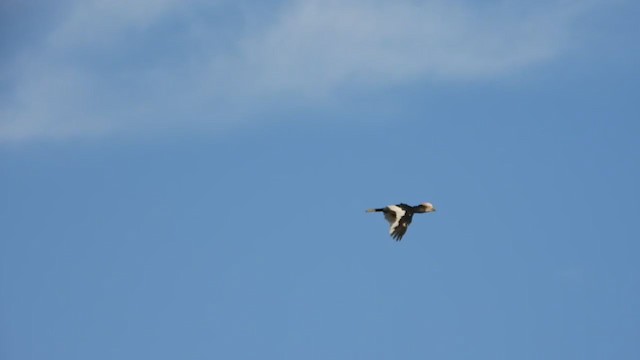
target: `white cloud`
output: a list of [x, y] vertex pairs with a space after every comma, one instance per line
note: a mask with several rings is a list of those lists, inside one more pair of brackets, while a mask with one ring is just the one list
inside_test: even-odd
[[279, 101], [294, 95], [305, 97], [307, 101], [330, 96], [333, 90], [342, 86], [382, 86], [410, 81], [476, 80], [509, 74], [538, 63], [551, 60], [561, 54], [572, 34], [572, 23], [581, 12], [589, 8], [576, 2], [548, 2], [544, 5], [516, 5], [510, 1], [475, 6], [465, 2], [399, 0], [394, 2], [371, 0], [302, 0], [285, 3], [267, 17], [262, 13], [252, 13], [251, 7], [237, 8], [234, 22], [223, 20], [234, 4], [222, 1], [209, 6], [204, 2], [132, 0], [126, 1], [72, 1], [64, 17], [39, 46], [21, 54], [19, 63], [13, 67], [11, 97], [0, 104], [0, 141], [74, 137], [117, 132], [156, 130], [166, 127], [198, 126], [205, 122], [217, 124], [239, 112], [242, 104], [258, 106], [264, 101]]
[[91, 43], [97, 43], [104, 46], [113, 41], [127, 41], [123, 38], [127, 32], [146, 29], [164, 17], [171, 16], [171, 12], [177, 8], [180, 3], [180, 0], [157, 0], [153, 1], [143, 0], [95, 0], [91, 1], [76, 1], [70, 8], [65, 20], [49, 35], [49, 46], [64, 48], [81, 46]]
[[481, 9], [459, 3], [431, 1], [422, 2], [406, 1], [313, 1], [299, 1], [283, 13], [279, 20], [263, 33], [254, 35], [244, 42], [245, 56], [267, 87], [276, 89], [305, 90], [329, 89], [342, 81], [386, 82], [418, 78], [476, 78], [508, 72], [555, 56], [560, 48], [572, 15], [568, 8], [532, 9], [527, 13], [519, 13], [514, 9], [497, 6]]

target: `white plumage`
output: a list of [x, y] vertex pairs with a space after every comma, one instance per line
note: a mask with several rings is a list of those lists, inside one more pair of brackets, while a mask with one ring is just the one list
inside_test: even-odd
[[400, 221], [405, 215], [407, 212], [398, 206], [394, 205], [390, 205], [386, 208], [390, 210], [384, 214], [385, 218], [390, 224], [389, 234], [392, 235], [400, 225]]

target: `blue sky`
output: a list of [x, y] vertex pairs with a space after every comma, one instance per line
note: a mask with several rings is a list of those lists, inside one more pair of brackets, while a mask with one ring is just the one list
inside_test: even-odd
[[[464, 2], [418, 1], [104, 1], [4, 2], [0, 7], [0, 249], [0, 358], [5, 359], [426, 359], [637, 359], [640, 355], [639, 215], [640, 151], [638, 7], [633, 1]], [[439, 211], [416, 217], [402, 243], [391, 240], [384, 217], [363, 210], [400, 202], [416, 203], [432, 201]]]

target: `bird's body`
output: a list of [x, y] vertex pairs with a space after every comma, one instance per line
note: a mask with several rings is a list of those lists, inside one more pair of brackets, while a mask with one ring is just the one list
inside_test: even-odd
[[378, 208], [368, 209], [367, 212], [383, 212], [386, 220], [390, 223], [390, 228], [389, 233], [396, 241], [400, 241], [406, 232], [412, 221], [412, 218], [415, 213], [426, 213], [435, 211], [435, 209], [431, 203], [424, 203], [417, 206], [412, 206], [402, 203], [395, 205], [390, 205], [383, 208]]

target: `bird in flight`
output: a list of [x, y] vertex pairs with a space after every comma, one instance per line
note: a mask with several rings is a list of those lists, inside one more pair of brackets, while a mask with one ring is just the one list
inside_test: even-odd
[[383, 208], [374, 208], [366, 210], [366, 212], [383, 212], [385, 219], [389, 222], [390, 226], [389, 232], [391, 237], [400, 242], [412, 220], [413, 214], [418, 213], [427, 213], [437, 211], [431, 203], [427, 202], [416, 206], [411, 206], [403, 203], [395, 205], [390, 205]]

